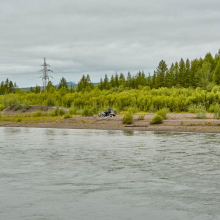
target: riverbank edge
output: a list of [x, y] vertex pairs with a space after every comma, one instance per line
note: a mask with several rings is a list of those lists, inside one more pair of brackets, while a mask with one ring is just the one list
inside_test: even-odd
[[128, 126], [122, 123], [121, 118], [122, 120], [123, 115], [119, 115], [115, 117], [100, 117], [96, 116], [88, 117], [75, 117], [52, 122], [40, 122], [34, 123], [22, 121], [23, 122], [9, 122], [11, 121], [0, 122], [0, 127], [23, 127], [46, 128], [71, 129], [87, 129], [110, 130], [114, 130], [137, 131], [147, 131], [170, 132], [185, 132], [208, 133], [220, 133], [220, 120], [214, 119], [213, 114], [209, 113], [206, 119], [197, 119], [195, 114], [191, 113], [173, 113], [168, 115], [168, 119], [164, 120], [163, 124], [153, 125], [149, 123], [152, 118], [155, 114], [146, 114], [143, 120], [138, 120], [138, 115], [134, 115], [134, 120], [132, 124]]

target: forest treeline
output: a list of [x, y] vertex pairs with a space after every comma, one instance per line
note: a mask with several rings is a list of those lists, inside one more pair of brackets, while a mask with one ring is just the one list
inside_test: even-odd
[[127, 76], [124, 76], [123, 73], [112, 75], [110, 80], [106, 74], [102, 80], [102, 77], [98, 86], [102, 91], [103, 89], [108, 90], [112, 88], [121, 86], [125, 88], [134, 89], [140, 88], [146, 86], [157, 89], [163, 87], [171, 88], [172, 87], [182, 88], [186, 88], [190, 87], [195, 88], [199, 87], [203, 89], [207, 89], [209, 90], [215, 85], [220, 85], [220, 49], [214, 58], [211, 53], [207, 53], [204, 59], [195, 59], [191, 61], [187, 58], [185, 61], [181, 58], [179, 62], [172, 63], [170, 67], [168, 67], [165, 61], [161, 60], [159, 64], [153, 74], [152, 76], [150, 73], [147, 76], [143, 71], [139, 71], [135, 76], [131, 76], [130, 72], [128, 72]]
[[188, 111], [189, 107], [201, 105], [211, 112], [213, 112], [215, 107], [220, 101], [220, 50], [214, 57], [209, 53], [206, 54], [205, 58], [195, 59], [191, 61], [182, 59], [178, 62], [172, 64], [169, 68], [164, 60], [161, 60], [153, 75], [145, 75], [144, 71], [139, 71], [134, 77], [128, 72], [126, 78], [123, 73], [112, 75], [109, 80], [107, 74], [96, 87], [92, 82], [89, 75], [85, 76], [83, 75], [77, 87], [68, 87], [66, 79], [64, 77], [61, 79], [58, 87], [55, 87], [50, 80], [44, 91], [38, 86], [32, 88], [28, 91], [21, 91], [16, 84], [8, 80], [1, 83], [0, 92], [1, 96], [0, 101], [0, 109], [4, 108], [17, 103], [27, 103], [30, 105], [37, 105], [64, 106], [79, 111], [84, 108], [92, 109], [94, 113], [101, 109], [110, 107], [115, 108], [119, 111], [125, 111], [132, 107], [134, 111], [154, 112], [160, 109], [166, 107], [172, 112]]
[[16, 83], [14, 83], [10, 80], [7, 78], [6, 80], [1, 82], [0, 87], [0, 95], [8, 94], [9, 93], [14, 93], [17, 88], [18, 88]]

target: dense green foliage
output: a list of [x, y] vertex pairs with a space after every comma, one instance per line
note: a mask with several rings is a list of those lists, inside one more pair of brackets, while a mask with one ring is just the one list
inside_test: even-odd
[[162, 124], [163, 122], [163, 117], [159, 115], [155, 115], [150, 122], [150, 124]]
[[2, 109], [17, 103], [23, 104], [26, 102], [30, 105], [48, 105], [48, 100], [52, 99], [55, 105], [58, 106], [71, 107], [71, 111], [76, 113], [80, 111], [80, 109], [89, 108], [94, 109], [95, 112], [107, 109], [109, 107], [116, 109], [119, 111], [126, 111], [130, 108], [136, 109], [136, 111], [153, 112], [166, 107], [172, 112], [187, 112], [190, 106], [196, 106], [201, 105], [205, 107], [207, 111], [214, 112], [215, 105], [220, 102], [220, 87], [215, 85], [211, 91], [204, 90], [200, 88], [192, 89], [194, 88], [167, 88], [151, 89], [148, 87], [144, 87], [140, 89], [133, 89], [120, 91], [120, 89], [100, 90], [97, 87], [89, 92], [76, 92], [72, 93], [68, 92], [64, 95], [62, 94], [62, 90], [55, 90], [52, 94], [45, 91], [40, 93], [33, 93], [20, 91], [19, 93], [2, 95], [0, 97], [0, 108]]
[[125, 124], [132, 124], [133, 120], [133, 113], [130, 111], [128, 111], [124, 116], [122, 119], [122, 122]]
[[156, 112], [156, 114], [161, 116], [163, 119], [167, 119], [167, 114], [169, 111], [169, 109], [167, 108], [163, 108], [159, 110]]

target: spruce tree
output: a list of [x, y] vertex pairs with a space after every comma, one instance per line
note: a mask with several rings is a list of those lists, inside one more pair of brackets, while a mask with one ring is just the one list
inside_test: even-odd
[[156, 85], [157, 87], [155, 88], [163, 87], [164, 85], [164, 79], [166, 71], [168, 70], [166, 62], [163, 60], [162, 59], [159, 63], [158, 67], [156, 69], [156, 75], [157, 73], [156, 80]]
[[179, 66], [178, 62], [176, 62], [173, 68], [174, 80], [173, 86], [174, 85], [175, 86], [179, 85]]
[[118, 87], [119, 87], [119, 78], [117, 72], [115, 74], [115, 86]]
[[[58, 89], [59, 89], [63, 88], [68, 89], [68, 85], [66, 79], [63, 77], [62, 77], [59, 84]], [[83, 76], [84, 76], [84, 75], [83, 74]]]
[[178, 84], [182, 87], [186, 86], [185, 85], [185, 82], [186, 68], [184, 60], [183, 61], [182, 57], [179, 63], [179, 80]]
[[214, 71], [213, 77], [213, 81], [217, 84], [219, 85], [220, 83], [220, 60], [219, 60], [216, 67]]
[[114, 88], [115, 86], [115, 79], [113, 75], [112, 74], [110, 81], [111, 87]]
[[129, 71], [127, 77], [126, 82], [126, 86], [130, 88], [131, 88], [131, 78], [132, 80], [131, 73]]
[[185, 82], [184, 87], [188, 88], [190, 85], [190, 62], [188, 58], [187, 57], [186, 64], [185, 78]]

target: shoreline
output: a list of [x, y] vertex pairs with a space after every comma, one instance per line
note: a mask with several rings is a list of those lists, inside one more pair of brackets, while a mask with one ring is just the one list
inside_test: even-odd
[[173, 114], [168, 114], [168, 118], [164, 120], [163, 124], [154, 125], [150, 125], [149, 122], [154, 116], [156, 114], [145, 114], [144, 120], [138, 120], [138, 115], [134, 115], [134, 119], [133, 123], [129, 125], [123, 124], [121, 120], [124, 115], [118, 115], [114, 117], [100, 117], [96, 116], [88, 117], [75, 117], [52, 122], [40, 122], [34, 123], [26, 121], [19, 122], [9, 121], [0, 121], [0, 127], [23, 127], [46, 128], [71, 129], [87, 129], [110, 130], [114, 130], [137, 131], [147, 131], [170, 132], [183, 132], [206, 133], [220, 133], [220, 120], [214, 119], [212, 113], [208, 113], [206, 119], [197, 119], [196, 114], [190, 113], [171, 113]]

